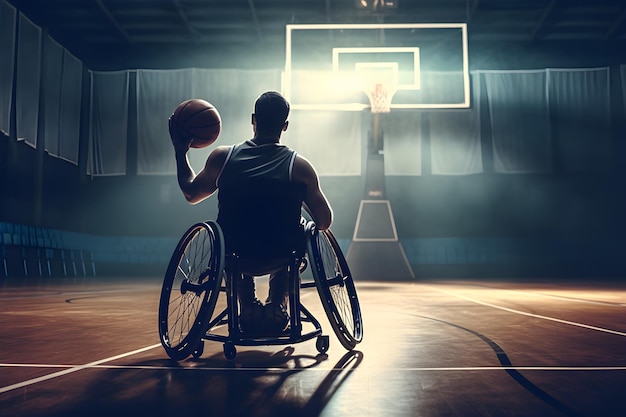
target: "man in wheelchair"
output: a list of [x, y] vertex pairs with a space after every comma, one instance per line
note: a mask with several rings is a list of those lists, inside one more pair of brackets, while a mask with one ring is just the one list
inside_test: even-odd
[[[218, 221], [224, 233], [227, 254], [235, 254], [243, 278], [238, 287], [241, 332], [253, 335], [280, 333], [288, 327], [287, 297], [289, 288], [288, 275], [288, 264], [293, 252], [304, 252], [304, 236], [301, 215], [302, 205], [306, 207], [319, 230], [328, 229], [332, 222], [332, 209], [320, 188], [318, 175], [310, 162], [279, 141], [283, 132], [287, 130], [290, 105], [281, 94], [271, 91], [263, 94], [256, 100], [252, 116], [253, 138], [232, 146], [219, 146], [210, 153], [203, 169], [196, 174], [190, 165], [187, 155], [192, 138], [178, 137], [178, 129], [172, 128], [173, 122], [170, 118], [170, 134], [175, 151], [178, 183], [188, 203], [196, 204], [218, 191]], [[256, 296], [254, 276], [270, 274], [268, 295], [264, 305]]]

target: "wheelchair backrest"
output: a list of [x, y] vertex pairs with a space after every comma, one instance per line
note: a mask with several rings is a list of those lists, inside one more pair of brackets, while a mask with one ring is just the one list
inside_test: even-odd
[[276, 259], [290, 256], [293, 251], [303, 252], [305, 243], [301, 216], [302, 204], [306, 188], [304, 183], [270, 179], [247, 179], [221, 185], [218, 192], [218, 205], [219, 211], [217, 220], [224, 233], [227, 254], [236, 254], [243, 259]]

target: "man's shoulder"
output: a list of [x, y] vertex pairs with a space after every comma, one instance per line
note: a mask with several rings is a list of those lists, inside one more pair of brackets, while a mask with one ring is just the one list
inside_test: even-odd
[[317, 174], [313, 166], [309, 160], [302, 156], [297, 153], [294, 161], [293, 170], [293, 174], [294, 179], [306, 182], [306, 181], [317, 177]]
[[218, 146], [210, 153], [207, 159], [206, 165], [213, 166], [218, 166], [221, 170], [221, 167], [224, 163], [228, 155], [232, 148], [231, 146]]
[[223, 155], [225, 156], [226, 155], [231, 151], [232, 147], [232, 146], [223, 145], [217, 147], [212, 151], [210, 155], [220, 156]]

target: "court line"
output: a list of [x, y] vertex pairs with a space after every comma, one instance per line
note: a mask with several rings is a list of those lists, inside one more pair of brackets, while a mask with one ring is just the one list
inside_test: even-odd
[[0, 387], [0, 394], [13, 390], [21, 388], [41, 382], [62, 376], [79, 371], [97, 366], [97, 365], [129, 356], [159, 347], [161, 344], [159, 343], [132, 351], [96, 361], [87, 364], [75, 366], [50, 374], [35, 378], [25, 381], [3, 387]]
[[430, 286], [426, 286], [432, 289], [467, 301], [497, 309], [521, 315], [555, 322], [565, 324], [597, 331], [626, 337], [626, 332], [622, 332], [618, 331], [571, 321], [526, 312], [505, 307], [485, 302], [461, 295], [445, 290]]
[[472, 284], [479, 288], [486, 288], [492, 290], [498, 290], [516, 293], [533, 296], [560, 300], [587, 304], [608, 306], [615, 307], [626, 307], [626, 303], [613, 302], [607, 301], [596, 300], [592, 300], [574, 297], [557, 295], [555, 294], [550, 294], [542, 292], [537, 292], [527, 291], [516, 289], [511, 289], [492, 286], [480, 284]]
[[[417, 367], [395, 368], [385, 367], [386, 370], [401, 371], [499, 371], [506, 370], [529, 371], [626, 371], [626, 366], [477, 366], [475, 367]], [[259, 367], [239, 368], [217, 367], [191, 367], [169, 366], [127, 365], [92, 365], [86, 364], [81, 369], [126, 369], [149, 370], [169, 370], [192, 371], [220, 371], [229, 372], [234, 371], [238, 372], [243, 371], [288, 371], [301, 370], [320, 371], [339, 370], [344, 369], [339, 367], [328, 368], [320, 367], [313, 368], [307, 367], [284, 368], [276, 367]], [[20, 364], [0, 363], [0, 367], [31, 368], [35, 368], [66, 367], [70, 369], [75, 369], [74, 365], [32, 364]], [[374, 367], [365, 367], [371, 369], [377, 369]]]

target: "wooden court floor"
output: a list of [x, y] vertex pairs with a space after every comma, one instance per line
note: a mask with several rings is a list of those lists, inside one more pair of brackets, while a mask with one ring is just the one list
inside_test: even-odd
[[[365, 340], [352, 352], [345, 351], [333, 334], [327, 355], [318, 355], [314, 340], [288, 346], [240, 347], [234, 363], [224, 359], [221, 343], [206, 342], [202, 358], [172, 362], [159, 344], [156, 318], [161, 279], [96, 279], [81, 281], [4, 281], [0, 287], [0, 416], [14, 416], [327, 416], [331, 417], [452, 416], [626, 416], [624, 393], [626, 386], [626, 285], [621, 283], [473, 281], [362, 282], [357, 284], [364, 317]], [[331, 332], [314, 289], [303, 290], [303, 303], [319, 318], [327, 333]]]

